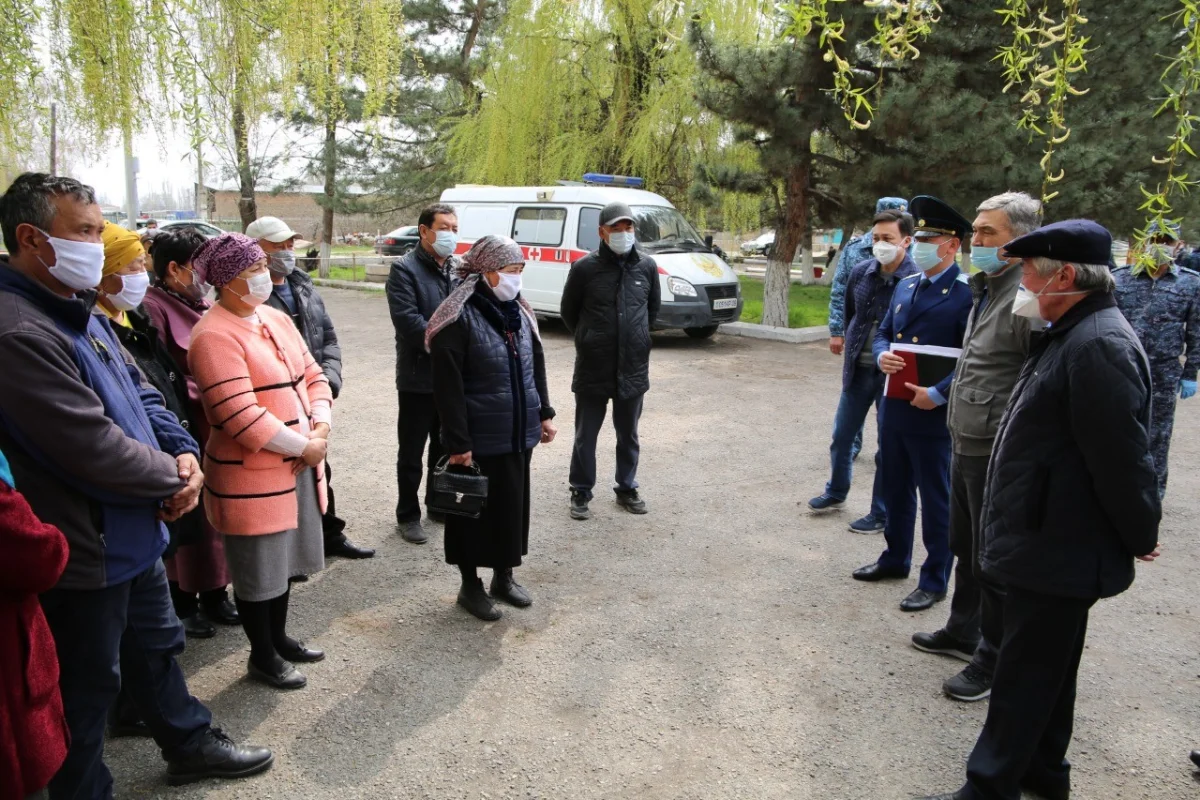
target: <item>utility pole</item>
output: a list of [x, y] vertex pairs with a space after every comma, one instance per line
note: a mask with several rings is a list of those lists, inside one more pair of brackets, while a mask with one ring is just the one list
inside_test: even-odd
[[133, 134], [131, 126], [127, 124], [124, 131], [125, 178], [126, 188], [126, 211], [129, 222], [130, 230], [137, 230], [137, 224], [139, 206], [137, 192], [137, 160], [133, 154]]
[[195, 198], [195, 219], [205, 219], [206, 205], [205, 201], [207, 195], [204, 184], [204, 164], [202, 150], [202, 143], [198, 140], [196, 146], [197, 170]]
[[50, 111], [50, 175], [57, 175], [57, 103], [52, 101]]

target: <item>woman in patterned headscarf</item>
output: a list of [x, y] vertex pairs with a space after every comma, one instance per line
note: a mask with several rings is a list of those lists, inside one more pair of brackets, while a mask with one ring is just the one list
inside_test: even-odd
[[218, 301], [193, 328], [187, 355], [210, 429], [204, 452], [205, 508], [211, 524], [225, 535], [225, 552], [241, 622], [252, 647], [248, 669], [251, 678], [280, 689], [299, 689], [308, 682], [293, 663], [321, 661], [326, 654], [288, 636], [286, 629], [291, 580], [319, 571], [324, 565], [321, 514], [326, 503], [323, 464], [330, 427], [332, 394], [327, 380], [289, 316], [263, 305], [273, 290], [266, 255], [256, 241], [235, 232], [209, 239], [194, 252], [191, 265], [199, 280], [218, 289]]
[[[514, 580], [513, 570], [527, 553], [530, 511], [530, 464], [532, 448], [555, 439], [554, 409], [550, 406], [542, 345], [532, 309], [520, 294], [524, 261], [522, 250], [512, 239], [488, 235], [478, 241], [462, 259], [459, 275], [464, 280], [436, 310], [427, 329], [426, 344], [432, 355], [434, 399], [442, 425], [442, 444], [451, 465], [477, 464], [488, 480], [487, 506], [478, 520], [450, 514], [445, 523], [446, 562], [459, 566], [463, 580], [457, 603], [478, 618], [490, 622], [502, 616], [492, 599], [525, 608], [533, 603], [529, 593]], [[485, 592], [477, 568], [492, 568], [491, 597]]]

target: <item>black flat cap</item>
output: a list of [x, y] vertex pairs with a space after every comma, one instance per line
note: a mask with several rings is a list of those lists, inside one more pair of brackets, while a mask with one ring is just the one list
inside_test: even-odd
[[614, 202], [604, 207], [601, 212], [600, 217], [600, 225], [605, 226], [609, 226], [623, 220], [627, 220], [631, 222], [637, 222], [632, 211], [628, 205], [618, 202]]
[[933, 196], [916, 196], [910, 201], [908, 213], [914, 218], [916, 238], [921, 238], [923, 233], [927, 236], [948, 235], [964, 240], [972, 230], [972, 223], [948, 204]]
[[1039, 256], [1065, 262], [1099, 265], [1111, 263], [1112, 237], [1108, 230], [1094, 221], [1083, 219], [1076, 219], [1052, 223], [1011, 241], [1002, 248], [1011, 257], [1031, 258]]

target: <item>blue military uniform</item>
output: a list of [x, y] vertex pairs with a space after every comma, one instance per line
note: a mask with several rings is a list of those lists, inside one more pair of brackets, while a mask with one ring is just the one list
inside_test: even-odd
[[[1182, 380], [1195, 381], [1200, 370], [1200, 272], [1173, 265], [1158, 280], [1145, 273], [1137, 274], [1128, 266], [1113, 270], [1116, 287], [1115, 294], [1118, 306], [1136, 333], [1150, 361], [1153, 391], [1152, 408], [1151, 444], [1158, 479], [1160, 500], [1165, 493], [1168, 474], [1168, 456], [1176, 404]], [[1181, 364], [1180, 356], [1187, 356]]]
[[[922, 591], [933, 597], [927, 604], [945, 597], [953, 562], [949, 538], [949, 518], [951, 441], [946, 422], [946, 400], [953, 374], [929, 391], [938, 406], [931, 410], [920, 409], [905, 400], [884, 397], [879, 416], [881, 438], [884, 504], [888, 511], [885, 532], [887, 547], [875, 564], [855, 572], [856, 579], [869, 580], [908, 575], [911, 565], [915, 533], [918, 489], [921, 497], [923, 540], [927, 553], [916, 595]], [[876, 364], [893, 343], [961, 348], [973, 300], [971, 289], [957, 264], [953, 264], [932, 278], [925, 273], [903, 280], [896, 288], [889, 311], [877, 333], [873, 347]], [[910, 203], [919, 236], [956, 236], [961, 241], [971, 229], [971, 223], [937, 198], [917, 197]], [[921, 603], [910, 610], [929, 606]]]

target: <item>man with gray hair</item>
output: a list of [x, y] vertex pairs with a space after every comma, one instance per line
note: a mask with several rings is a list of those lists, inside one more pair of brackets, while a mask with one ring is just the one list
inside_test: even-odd
[[983, 502], [980, 566], [985, 578], [1005, 586], [1002, 647], [998, 655], [986, 722], [967, 764], [966, 784], [957, 791], [924, 800], [1019, 800], [1023, 790], [1053, 800], [1070, 796], [1070, 766], [1065, 757], [1071, 740], [1078, 671], [1085, 641], [1089, 611], [1098, 599], [1118, 595], [1133, 583], [1135, 558], [1148, 562], [1158, 557], [1157, 538], [1161, 512], [1150, 442], [1152, 394], [1150, 364], [1136, 335], [1117, 307], [1109, 267], [1111, 236], [1102, 226], [1085, 219], [1050, 224], [1006, 244], [1005, 253], [1022, 259], [1021, 284], [1012, 305], [1013, 314], [1051, 323], [1032, 345], [996, 434]]
[[1020, 259], [1000, 257], [1001, 246], [1040, 227], [1041, 203], [1024, 192], [1008, 192], [989, 198], [979, 205], [973, 225], [971, 264], [981, 270], [970, 277], [973, 305], [949, 399], [947, 423], [952, 441], [950, 516], [950, 546], [958, 560], [950, 615], [945, 627], [935, 632], [913, 634], [912, 643], [919, 650], [956, 657], [969, 662], [967, 667], [943, 683], [943, 691], [952, 698], [970, 702], [988, 697], [1000, 642], [1003, 589], [979, 575], [980, 517], [988, 464], [999, 423], [1028, 351], [1033, 331], [1030, 319], [1012, 314], [1012, 303], [1021, 282]]

